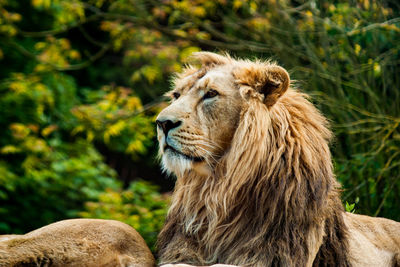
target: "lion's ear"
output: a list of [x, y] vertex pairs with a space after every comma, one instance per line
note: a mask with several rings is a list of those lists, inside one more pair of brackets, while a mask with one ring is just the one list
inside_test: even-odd
[[[283, 68], [279, 66], [274, 64], [264, 63], [251, 63], [241, 67], [240, 67], [234, 71], [234, 75], [238, 84], [247, 87], [247, 89], [243, 90], [242, 94], [246, 98], [252, 95], [251, 91], [255, 90], [260, 97], [261, 94], [261, 100], [268, 106], [274, 105], [279, 98], [281, 96], [285, 93], [289, 86], [290, 82], [290, 78], [288, 72]], [[246, 90], [250, 88], [254, 90]]]
[[203, 66], [219, 65], [228, 64], [231, 60], [231, 58], [226, 53], [226, 56], [210, 52], [194, 52], [190, 58], [196, 61], [197, 61]]

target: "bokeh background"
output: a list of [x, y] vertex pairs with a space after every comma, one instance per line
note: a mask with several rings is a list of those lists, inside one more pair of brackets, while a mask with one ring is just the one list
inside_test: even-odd
[[158, 169], [154, 117], [165, 104], [162, 94], [169, 89], [171, 74], [179, 70], [193, 51], [226, 51], [235, 56], [250, 58], [272, 58], [288, 70], [299, 88], [312, 96], [312, 100], [331, 121], [336, 138], [331, 147], [337, 176], [343, 186], [343, 205], [354, 212], [400, 220], [400, 4], [398, 0], [386, 1], [364, 0], [341, 1], [247, 0], [29, 0], [0, 0], [0, 233], [23, 233], [61, 219], [76, 217], [111, 218], [126, 222], [138, 230], [152, 248], [165, 216], [170, 192], [175, 179], [163, 175]]

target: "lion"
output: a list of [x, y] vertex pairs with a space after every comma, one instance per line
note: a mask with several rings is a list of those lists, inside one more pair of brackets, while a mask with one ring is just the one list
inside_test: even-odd
[[375, 218], [345, 212], [340, 199], [340, 186], [334, 175], [329, 143], [332, 137], [327, 120], [308, 99], [309, 97], [292, 86], [288, 72], [273, 62], [243, 60], [209, 52], [198, 52], [193, 55], [201, 66], [188, 65], [174, 80], [174, 89], [168, 93], [172, 103], [161, 112], [156, 120], [162, 167], [166, 172], [175, 174], [177, 179], [171, 205], [163, 228], [158, 237], [159, 261], [167, 267], [196, 265], [226, 264], [243, 266], [400, 266], [400, 223], [382, 218]]
[[24, 235], [8, 235], [0, 236], [0, 267], [34, 266], [71, 267], [118, 267], [156, 267], [155, 260], [153, 256], [142, 237], [130, 226], [121, 222], [111, 220], [89, 219], [70, 219], [51, 224], [31, 232]]

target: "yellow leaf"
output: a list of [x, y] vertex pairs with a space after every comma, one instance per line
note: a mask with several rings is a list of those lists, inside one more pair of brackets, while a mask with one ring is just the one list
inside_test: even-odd
[[13, 137], [17, 139], [22, 139], [28, 136], [30, 132], [30, 129], [23, 124], [19, 123], [14, 123], [10, 125], [10, 128], [12, 132]]
[[37, 133], [39, 129], [39, 126], [36, 124], [28, 124], [27, 126], [32, 132]]
[[59, 41], [61, 48], [66, 50], [71, 48], [71, 47], [70, 43], [68, 39], [63, 38], [59, 40]]
[[69, 57], [72, 59], [79, 60], [81, 58], [80, 53], [76, 50], [71, 50], [69, 53]]
[[37, 64], [35, 68], [34, 69], [35, 72], [42, 72], [50, 69], [51, 68], [47, 65], [43, 64]]
[[43, 5], [45, 8], [49, 8], [51, 5], [51, 0], [43, 0]]
[[206, 9], [205, 11], [204, 7], [198, 6], [194, 8], [193, 11], [193, 15], [194, 15], [201, 18], [202, 16], [203, 18], [206, 14]]
[[10, 154], [17, 153], [21, 151], [21, 149], [12, 145], [7, 145], [2, 148], [1, 147], [0, 153], [5, 154]]
[[10, 19], [15, 22], [19, 21], [23, 18], [22, 17], [20, 14], [16, 13], [12, 13]]
[[180, 37], [186, 37], [187, 35], [187, 33], [185, 31], [181, 30], [174, 30], [174, 32], [173, 30], [174, 34]]
[[203, 40], [207, 40], [211, 39], [211, 35], [209, 33], [205, 32], [200, 32], [196, 34], [196, 38]]
[[313, 15], [311, 11], [309, 10], [308, 9], [305, 13], [306, 16], [308, 17], [312, 17]]
[[14, 91], [19, 94], [27, 92], [27, 88], [28, 89], [26, 84], [21, 82], [12, 82], [11, 84], [10, 82], [9, 88], [13, 91]]
[[51, 0], [32, 0], [32, 4], [33, 6], [39, 8], [37, 7], [49, 8], [51, 5]]
[[379, 77], [381, 73], [381, 68], [379, 63], [375, 62], [373, 65], [373, 68], [375, 77]]
[[142, 75], [143, 74], [149, 82], [151, 85], [156, 79], [156, 78], [160, 76], [160, 72], [158, 68], [154, 66], [145, 66], [141, 68]]
[[45, 152], [49, 150], [49, 149], [46, 143], [43, 139], [38, 138], [34, 138], [30, 137], [30, 138], [25, 139], [24, 145], [27, 150], [34, 152]]
[[141, 108], [142, 107], [140, 99], [137, 97], [129, 97], [126, 104], [126, 108], [131, 111], [133, 111]]
[[93, 142], [94, 137], [94, 133], [92, 131], [88, 131], [87, 134], [87, 141], [91, 142], [92, 140]]
[[141, 153], [145, 152], [145, 147], [142, 142], [139, 141], [139, 140], [135, 140], [130, 143], [129, 144], [126, 150], [127, 153], [132, 153], [136, 152]]
[[108, 132], [110, 136], [115, 136], [119, 135], [121, 131], [125, 128], [126, 124], [125, 121], [123, 121], [121, 120], [107, 128], [107, 134]]
[[243, 4], [244, 3], [240, 0], [234, 0], [233, 3], [233, 9], [236, 10], [240, 8]]
[[73, 135], [77, 135], [76, 134], [84, 131], [85, 129], [83, 125], [80, 125], [76, 127], [72, 130], [71, 134]]
[[142, 78], [141, 77], [140, 71], [136, 71], [132, 74], [131, 79], [133, 82], [138, 81]]
[[40, 7], [42, 5], [43, 1], [44, 0], [32, 0], [32, 5], [35, 7]]
[[57, 130], [58, 126], [56, 125], [51, 125], [45, 128], [41, 131], [41, 134], [45, 137], [49, 135], [56, 130]]
[[359, 54], [361, 50], [361, 46], [359, 44], [355, 44], [355, 48], [354, 48], [356, 55], [360, 55]]
[[257, 4], [255, 2], [251, 2], [250, 5], [250, 10], [251, 14], [254, 14], [257, 10]]
[[44, 42], [37, 42], [34, 47], [36, 50], [41, 50], [45, 48], [46, 47], [46, 43]]

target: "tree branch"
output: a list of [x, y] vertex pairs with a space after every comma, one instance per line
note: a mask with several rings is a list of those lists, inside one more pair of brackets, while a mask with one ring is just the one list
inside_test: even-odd
[[106, 44], [102, 46], [102, 47], [97, 53], [92, 56], [86, 61], [78, 64], [70, 65], [66, 67], [59, 66], [53, 63], [44, 61], [40, 59], [39, 58], [38, 56], [32, 53], [22, 46], [18, 44], [15, 42], [6, 42], [9, 46], [13, 47], [17, 50], [22, 54], [39, 62], [42, 64], [51, 66], [53, 68], [59, 71], [66, 71], [83, 69], [83, 68], [87, 67], [94, 62], [104, 55], [111, 47], [111, 43]]
[[56, 29], [43, 31], [35, 32], [24, 31], [18, 28], [17, 27], [18, 34], [19, 34], [24, 37], [44, 37], [52, 35], [55, 35], [67, 32], [72, 29], [83, 25], [89, 22], [95, 21], [100, 18], [101, 18], [101, 14], [95, 14], [82, 21], [80, 21], [70, 24], [71, 25], [61, 27]]

